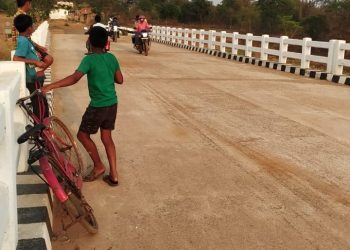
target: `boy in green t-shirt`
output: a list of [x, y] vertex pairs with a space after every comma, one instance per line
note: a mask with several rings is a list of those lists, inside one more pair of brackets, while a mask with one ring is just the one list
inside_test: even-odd
[[93, 181], [105, 173], [105, 168], [101, 160], [95, 144], [90, 137], [91, 134], [95, 134], [100, 129], [102, 141], [105, 147], [110, 167], [110, 174], [104, 176], [103, 180], [110, 185], [114, 186], [118, 185], [118, 177], [115, 145], [112, 138], [111, 133], [114, 128], [116, 118], [118, 101], [115, 89], [115, 83], [122, 84], [123, 78], [118, 61], [113, 54], [104, 52], [104, 48], [108, 38], [107, 32], [104, 28], [98, 27], [93, 27], [89, 33], [89, 40], [91, 44], [92, 53], [84, 57], [76, 71], [71, 75], [59, 81], [43, 87], [42, 91], [44, 94], [52, 89], [69, 86], [78, 82], [84, 74], [87, 74], [88, 82], [88, 88], [91, 101], [84, 114], [82, 120], [77, 137], [89, 154], [94, 164], [94, 168], [92, 172], [83, 179], [86, 181]]

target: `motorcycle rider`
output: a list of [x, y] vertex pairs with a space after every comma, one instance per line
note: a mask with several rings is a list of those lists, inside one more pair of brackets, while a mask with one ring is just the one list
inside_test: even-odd
[[[89, 30], [86, 31], [85, 34], [89, 34], [91, 29], [94, 27], [101, 27], [107, 30], [108, 28], [108, 26], [103, 24], [102, 22], [101, 24], [101, 16], [97, 15], [96, 14], [94, 21], [95, 19], [95, 23], [90, 26]], [[91, 48], [89, 39], [87, 39], [86, 43], [86, 47], [88, 51], [86, 54], [90, 54], [91, 52]]]
[[151, 26], [148, 23], [145, 17], [146, 16], [141, 15], [139, 18], [139, 22], [136, 25], [135, 30], [135, 40], [134, 44], [137, 45], [140, 43], [140, 39], [139, 39], [141, 31], [145, 31], [149, 32], [151, 30]]
[[[109, 34], [113, 39], [114, 42], [114, 34], [115, 36], [116, 35], [118, 39], [119, 37], [118, 27], [120, 26], [119, 23], [118, 18], [114, 16], [114, 17], [109, 18], [109, 20], [108, 25], [110, 34]], [[113, 33], [115, 32], [115, 34]]]

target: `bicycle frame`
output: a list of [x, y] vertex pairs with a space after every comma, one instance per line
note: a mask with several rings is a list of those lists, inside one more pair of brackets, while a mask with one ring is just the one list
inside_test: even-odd
[[[25, 113], [34, 125], [41, 123], [45, 125], [45, 129], [42, 131], [40, 137], [42, 138], [35, 141], [35, 146], [39, 149], [43, 148], [45, 151], [50, 152], [50, 156], [57, 162], [64, 175], [74, 184], [73, 186], [77, 188], [77, 194], [81, 195], [82, 181], [81, 176], [77, 174], [73, 165], [65, 158], [64, 154], [60, 151], [59, 147], [55, 141], [54, 135], [54, 131], [50, 127], [50, 117], [44, 118], [42, 122], [40, 122], [39, 118], [30, 110], [24, 102], [28, 99], [37, 94], [40, 94], [40, 91], [35, 91], [29, 96], [18, 100], [17, 103], [20, 107]], [[39, 163], [43, 174], [48, 184], [53, 191], [58, 200], [63, 203], [68, 199], [68, 195], [58, 180], [49, 161], [49, 156], [45, 155], [39, 159]]]

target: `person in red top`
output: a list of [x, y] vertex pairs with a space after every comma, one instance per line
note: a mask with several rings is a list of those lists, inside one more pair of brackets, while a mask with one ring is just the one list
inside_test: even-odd
[[138, 34], [143, 31], [145, 31], [149, 32], [151, 30], [151, 26], [148, 23], [145, 17], [143, 15], [139, 17], [139, 22], [136, 24], [135, 29], [135, 44], [139, 44], [140, 40]]
[[140, 16], [139, 18], [139, 22], [137, 24], [135, 28], [136, 28], [136, 32], [140, 32], [144, 30], [147, 30], [147, 32], [150, 28], [150, 26], [145, 18], [145, 16]]

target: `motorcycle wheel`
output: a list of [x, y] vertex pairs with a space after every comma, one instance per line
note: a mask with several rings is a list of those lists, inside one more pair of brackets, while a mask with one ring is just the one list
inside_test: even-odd
[[140, 46], [139, 44], [137, 48], [140, 55], [141, 54], [142, 54], [143, 47], [142, 43]]
[[144, 46], [145, 56], [148, 56], [149, 47], [148, 42], [144, 42]]

